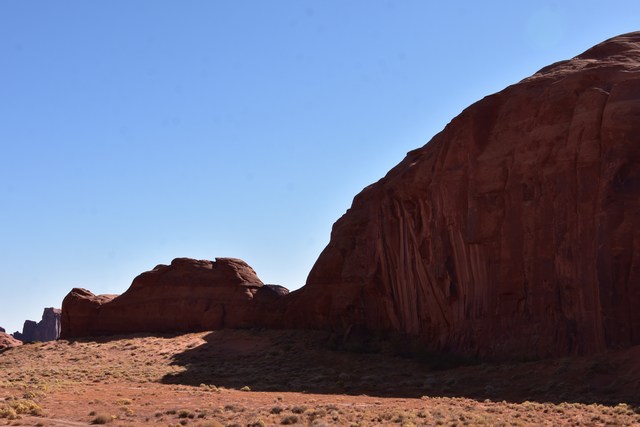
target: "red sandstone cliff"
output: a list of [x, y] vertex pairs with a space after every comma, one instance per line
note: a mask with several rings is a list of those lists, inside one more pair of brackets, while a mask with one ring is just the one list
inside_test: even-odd
[[227, 327], [246, 327], [259, 323], [260, 313], [268, 313], [272, 304], [288, 292], [284, 287], [263, 284], [253, 269], [242, 260], [231, 258], [217, 258], [215, 262], [177, 257], [170, 265], [161, 265], [136, 277], [127, 291], [119, 296], [96, 296], [83, 289], [75, 289], [65, 297], [63, 302], [62, 335], [65, 339], [84, 336], [120, 334], [138, 332], [167, 332], [211, 330]]
[[286, 317], [288, 322], [309, 327], [361, 327], [371, 330], [393, 331], [422, 337], [432, 349], [507, 358], [589, 353], [640, 343], [640, 226], [640, 32], [613, 38], [570, 60], [548, 66], [531, 77], [471, 105], [423, 147], [412, 152], [386, 176], [357, 195], [350, 210], [334, 225], [330, 242], [314, 266], [303, 289], [292, 294]]
[[420, 337], [432, 350], [510, 359], [593, 353], [606, 349], [640, 344], [640, 234], [640, 32], [613, 38], [570, 60], [547, 66], [531, 77], [471, 105], [422, 148], [413, 151], [384, 177], [355, 196], [352, 207], [334, 226], [330, 242], [311, 271], [305, 288], [288, 295], [262, 284], [250, 267], [240, 260], [219, 259], [215, 262], [180, 259], [138, 276], [125, 294], [112, 300], [76, 288], [63, 302], [62, 337], [139, 332], [185, 331], [247, 326], [354, 329], [400, 333]]
[[[61, 331], [60, 338], [65, 339], [97, 335], [96, 326], [98, 313], [102, 305], [114, 299], [118, 295], [95, 295], [86, 289], [78, 288], [74, 288], [64, 299], [62, 305]], [[113, 335], [119, 333], [118, 331], [112, 331]]]

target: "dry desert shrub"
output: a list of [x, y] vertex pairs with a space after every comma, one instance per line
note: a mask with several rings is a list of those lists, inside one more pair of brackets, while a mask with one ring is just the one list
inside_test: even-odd
[[181, 418], [188, 418], [192, 419], [195, 418], [196, 414], [192, 411], [188, 410], [180, 410], [178, 413], [178, 417]]
[[121, 405], [119, 406], [126, 405], [130, 405], [132, 404], [132, 400], [127, 398], [121, 398], [116, 401], [116, 405]]
[[42, 408], [35, 402], [29, 399], [18, 399], [16, 400], [9, 401], [9, 403], [0, 408], [0, 418], [6, 418], [12, 420], [17, 419], [18, 415], [24, 414], [36, 416], [42, 416]]
[[284, 425], [290, 425], [295, 424], [299, 422], [299, 417], [296, 415], [288, 415], [290, 416], [286, 416], [281, 420], [281, 424]]
[[223, 427], [225, 426], [221, 423], [215, 420], [211, 420], [201, 423], [198, 424], [197, 427]]
[[112, 422], [114, 418], [112, 415], [104, 414], [98, 414], [91, 420], [91, 424], [106, 424]]
[[7, 406], [7, 407], [0, 408], [0, 418], [5, 418], [9, 420], [14, 420], [18, 418], [18, 415], [16, 411], [12, 408]]

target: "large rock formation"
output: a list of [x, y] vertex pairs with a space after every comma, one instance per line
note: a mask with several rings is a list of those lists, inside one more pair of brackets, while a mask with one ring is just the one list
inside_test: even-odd
[[292, 325], [341, 328], [355, 327], [420, 336], [431, 349], [502, 358], [537, 357], [593, 352], [640, 343], [640, 206], [640, 32], [613, 38], [570, 60], [548, 66], [523, 81], [471, 105], [422, 148], [413, 151], [381, 180], [363, 190], [354, 200], [351, 209], [334, 225], [330, 242], [314, 266], [303, 289], [292, 294], [285, 318]]
[[15, 347], [23, 344], [22, 341], [18, 340], [12, 336], [4, 332], [0, 332], [0, 352], [1, 352], [9, 348]]
[[221, 258], [214, 262], [179, 259], [137, 277], [128, 291], [120, 297], [98, 296], [76, 288], [63, 301], [63, 337], [147, 331], [151, 332], [199, 330], [247, 326], [291, 327], [375, 331], [420, 337], [431, 350], [509, 359], [591, 353], [640, 343], [640, 236], [640, 32], [613, 38], [570, 60], [547, 66], [536, 74], [467, 108], [425, 146], [412, 152], [386, 176], [357, 195], [350, 210], [334, 225], [330, 242], [311, 271], [305, 287], [285, 297], [280, 289], [264, 286], [249, 266], [239, 260]]
[[63, 300], [62, 338], [142, 332], [166, 332], [210, 330], [226, 327], [243, 327], [258, 324], [259, 313], [270, 312], [269, 307], [289, 292], [284, 288], [272, 285], [264, 285], [253, 269], [242, 260], [231, 258], [216, 258], [216, 262], [183, 258], [172, 260], [171, 265], [160, 265], [134, 279], [130, 288], [120, 296], [108, 295], [96, 296], [84, 289], [74, 289]]
[[24, 323], [22, 332], [16, 332], [12, 334], [15, 338], [24, 342], [30, 342], [41, 341], [39, 342], [52, 341], [58, 339], [60, 335], [61, 323], [61, 310], [54, 308], [45, 308], [40, 322], [30, 320], [26, 320]]

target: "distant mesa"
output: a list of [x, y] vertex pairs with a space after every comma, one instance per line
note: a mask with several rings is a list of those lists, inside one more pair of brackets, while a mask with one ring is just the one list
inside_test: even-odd
[[179, 259], [137, 277], [129, 290], [117, 298], [96, 296], [84, 290], [74, 289], [63, 302], [62, 334], [66, 337], [146, 331], [153, 332], [180, 331], [250, 326], [327, 329], [398, 334], [420, 338], [428, 350], [499, 359], [537, 358], [590, 353], [640, 344], [640, 198], [640, 33], [631, 33], [605, 41], [573, 59], [547, 66], [532, 76], [468, 107], [426, 145], [412, 152], [386, 176], [357, 195], [349, 211], [334, 224], [330, 242], [318, 258], [303, 288], [290, 294], [265, 287], [246, 262], [222, 257], [215, 262]]
[[56, 340], [59, 338], [61, 330], [61, 309], [51, 308], [45, 308], [40, 322], [30, 320], [26, 320], [24, 323], [22, 332], [13, 332], [13, 337], [23, 342], [43, 342]]
[[213, 330], [227, 327], [231, 328], [248, 327], [260, 323], [258, 313], [269, 313], [273, 304], [288, 293], [288, 289], [275, 285], [264, 285], [250, 266], [240, 259], [230, 258], [218, 258], [214, 261], [177, 258], [168, 265], [160, 265], [136, 277], [127, 291], [121, 295], [94, 295], [89, 291], [77, 288], [72, 290], [63, 300], [62, 339], [93, 335], [106, 335], [139, 332], [167, 332]]

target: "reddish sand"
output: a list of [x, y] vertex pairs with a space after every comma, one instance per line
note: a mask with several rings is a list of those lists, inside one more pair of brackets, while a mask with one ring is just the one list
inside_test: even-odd
[[294, 331], [236, 331], [229, 330], [160, 337], [130, 336], [72, 342], [65, 341], [29, 344], [0, 353], [0, 424], [55, 426], [74, 426], [105, 422], [111, 425], [133, 426], [138, 425], [248, 426], [293, 424], [304, 425], [405, 425], [640, 425], [637, 391], [640, 387], [640, 348], [586, 358], [562, 359], [501, 365], [479, 364], [443, 370], [433, 370], [434, 363], [440, 365], [443, 361], [433, 357], [423, 361], [393, 356], [394, 348], [388, 348], [381, 353], [358, 353], [329, 349], [342, 347], [342, 343], [327, 334]]

